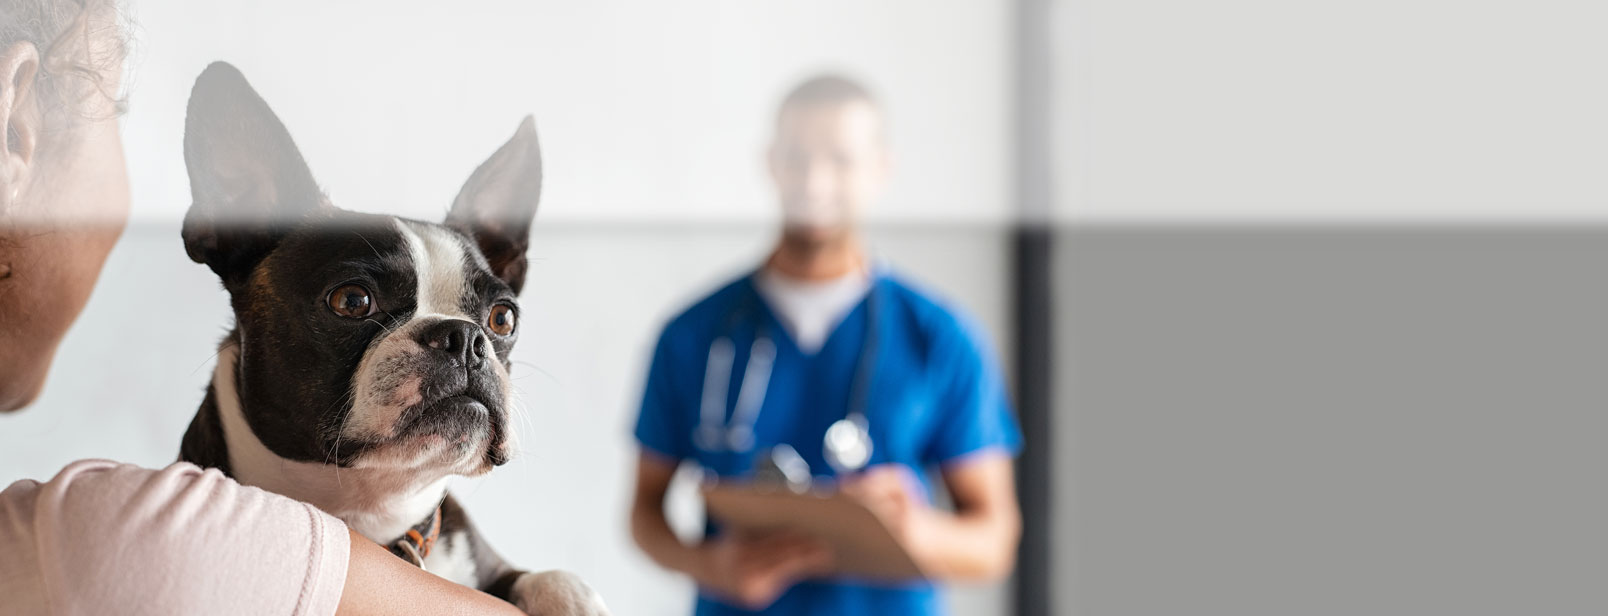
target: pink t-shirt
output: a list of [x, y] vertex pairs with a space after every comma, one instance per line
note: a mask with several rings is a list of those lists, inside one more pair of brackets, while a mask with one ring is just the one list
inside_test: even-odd
[[235, 482], [218, 471], [180, 462], [158, 471], [99, 459], [71, 463], [49, 482], [18, 481], [0, 493], [0, 614], [220, 614], [333, 615], [343, 590], [350, 546], [345, 524], [310, 505]]

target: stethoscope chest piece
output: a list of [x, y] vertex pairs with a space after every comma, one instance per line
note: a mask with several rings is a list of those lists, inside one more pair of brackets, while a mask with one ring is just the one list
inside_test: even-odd
[[825, 433], [823, 453], [827, 462], [840, 475], [859, 471], [867, 465], [872, 453], [872, 441], [869, 433], [868, 422], [863, 414], [854, 413], [833, 423]]

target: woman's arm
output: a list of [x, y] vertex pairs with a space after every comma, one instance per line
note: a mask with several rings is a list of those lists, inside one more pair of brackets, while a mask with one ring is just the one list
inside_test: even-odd
[[414, 566], [353, 531], [348, 530], [350, 548], [344, 588], [336, 614], [340, 616], [361, 616], [411, 613], [424, 614], [489, 614], [519, 615], [523, 613], [511, 604], [474, 589], [451, 582]]
[[0, 495], [0, 584], [6, 607], [21, 613], [124, 613], [287, 614], [304, 615], [404, 613], [519, 613], [510, 605], [420, 570], [349, 530], [345, 524], [307, 504], [237, 483], [219, 472], [181, 463], [157, 471], [108, 461], [83, 461], [70, 464], [48, 482], [18, 481]]

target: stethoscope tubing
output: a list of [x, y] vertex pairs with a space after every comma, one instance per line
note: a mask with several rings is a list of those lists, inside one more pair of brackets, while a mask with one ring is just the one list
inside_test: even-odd
[[[754, 433], [771, 377], [777, 350], [757, 305], [758, 297], [749, 297], [731, 318], [727, 334], [716, 338], [710, 346], [700, 403], [700, 422], [693, 433], [695, 445], [707, 452], [748, 452], [754, 448]], [[849, 405], [843, 419], [852, 423], [868, 437], [867, 402], [877, 354], [876, 285], [874, 279], [865, 299], [867, 325], [851, 388]], [[735, 345], [732, 335], [745, 311], [755, 322], [755, 334], [730, 421], [724, 421], [730, 380], [735, 366]]]

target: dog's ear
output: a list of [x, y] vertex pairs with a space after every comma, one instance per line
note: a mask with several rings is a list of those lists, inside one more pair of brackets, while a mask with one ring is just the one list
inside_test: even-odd
[[301, 155], [282, 123], [236, 68], [222, 61], [208, 66], [195, 82], [188, 104], [184, 140], [185, 160], [191, 183], [193, 203], [183, 222], [182, 234], [188, 254], [195, 261], [206, 264], [227, 281], [245, 273], [275, 246], [288, 228], [315, 213], [332, 209], [315, 183]]
[[513, 137], [476, 169], [460, 191], [446, 219], [446, 224], [467, 233], [474, 239], [496, 275], [510, 286], [516, 294], [522, 289], [526, 271], [530, 228], [538, 205], [542, 181], [542, 163], [533, 117], [527, 115]]

